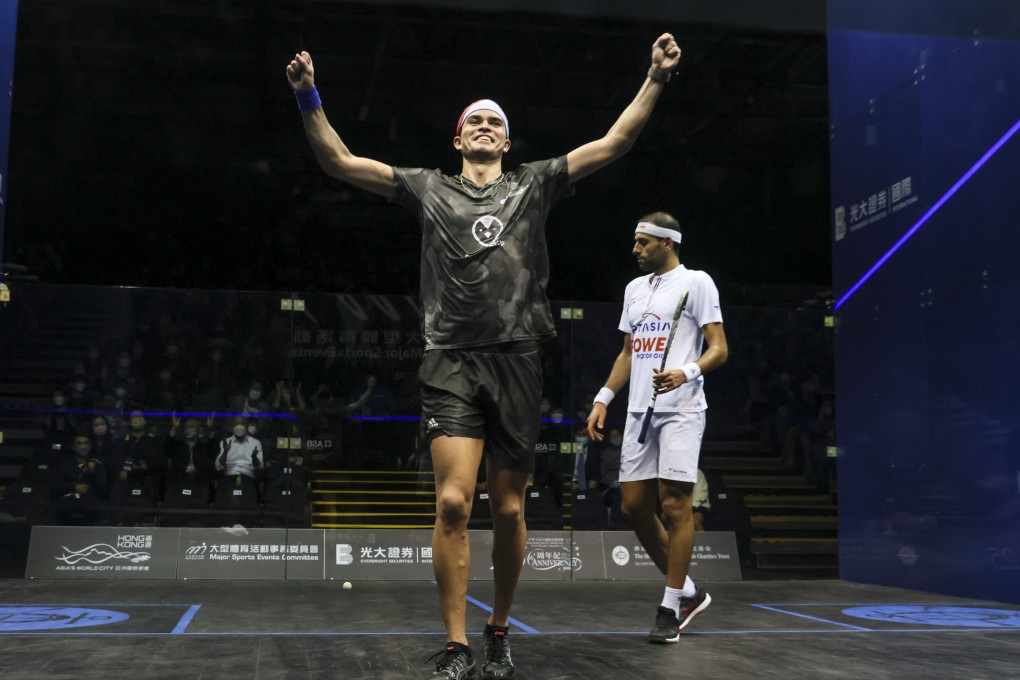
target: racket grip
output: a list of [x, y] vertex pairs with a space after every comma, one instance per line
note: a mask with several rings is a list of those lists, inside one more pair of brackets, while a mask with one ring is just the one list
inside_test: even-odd
[[654, 407], [649, 406], [643, 418], [641, 427], [638, 438], [638, 444], [644, 444], [649, 427]]

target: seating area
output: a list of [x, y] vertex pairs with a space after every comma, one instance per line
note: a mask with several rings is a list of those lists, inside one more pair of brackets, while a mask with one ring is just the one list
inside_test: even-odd
[[[33, 285], [21, 288], [22, 304], [5, 309], [5, 321], [20, 330], [0, 336], [0, 349], [8, 359], [0, 368], [0, 517], [4, 528], [36, 524], [65, 523], [159, 526], [270, 526], [338, 528], [419, 528], [433, 525], [435, 484], [418, 440], [416, 368], [414, 317], [402, 300], [349, 296], [339, 308], [335, 296], [308, 296], [301, 316], [286, 309], [294, 296], [249, 293], [104, 289]], [[705, 529], [736, 531], [744, 563], [762, 569], [831, 568], [836, 558], [835, 457], [830, 459], [824, 410], [829, 388], [819, 383], [827, 360], [824, 332], [810, 330], [819, 317], [814, 311], [791, 319], [789, 310], [736, 309], [727, 321], [733, 352], [730, 364], [708, 383], [710, 414], [701, 460], [714, 505]], [[594, 390], [617, 349], [615, 336], [599, 332], [618, 313], [613, 304], [590, 305], [582, 322], [560, 329], [560, 341], [547, 349], [544, 417], [535, 480], [528, 490], [526, 518], [532, 529], [626, 530], [618, 499], [605, 494], [590, 466], [578, 465], [578, 457], [599, 457], [600, 446], [576, 437]], [[131, 440], [130, 423], [134, 410], [145, 416], [145, 433], [166, 456], [182, 441], [183, 418], [197, 420], [206, 458], [199, 475], [189, 475], [165, 460], [148, 479], [117, 480], [123, 461], [109, 453], [109, 493], [85, 512], [66, 513], [67, 500], [52, 487], [55, 470], [73, 457], [72, 440], [98, 413], [107, 418], [117, 440]], [[148, 385], [131, 404], [104, 401], [117, 382], [89, 376], [91, 405], [80, 409], [54, 403], [59, 391], [75, 399], [74, 384], [97, 347], [101, 356], [95, 367], [110, 376], [127, 353]], [[216, 459], [237, 415], [254, 423], [264, 463], [251, 477], [214, 469]], [[484, 479], [479, 479], [471, 522], [474, 529], [490, 525]], [[796, 363], [763, 371], [775, 353], [799, 357]], [[768, 324], [777, 313], [792, 326], [780, 337]], [[172, 365], [176, 389], [156, 390]], [[228, 372], [216, 378], [215, 355]], [[58, 415], [69, 429], [53, 432]], [[611, 423], [621, 422], [622, 412], [610, 411]], [[209, 317], [208, 307], [229, 310]]]

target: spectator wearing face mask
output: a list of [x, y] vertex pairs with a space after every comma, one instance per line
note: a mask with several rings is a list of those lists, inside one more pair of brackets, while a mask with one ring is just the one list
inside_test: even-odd
[[288, 413], [298, 418], [308, 407], [302, 392], [302, 382], [295, 387], [284, 381], [278, 381], [273, 398], [272, 408], [274, 413]]
[[109, 388], [125, 390], [123, 394], [118, 394], [118, 399], [129, 398], [134, 401], [143, 400], [146, 394], [145, 381], [133, 364], [132, 352], [123, 351], [118, 354], [116, 361], [112, 366], [108, 366], [104, 376], [104, 385]]
[[117, 441], [116, 457], [119, 467], [115, 488], [132, 486], [138, 484], [142, 484], [155, 500], [159, 499], [163, 479], [166, 469], [166, 462], [163, 445], [158, 438], [149, 431], [145, 414], [140, 411], [132, 411], [128, 422], [129, 426], [125, 435]]
[[[168, 470], [163, 504], [161, 510], [161, 521], [164, 526], [202, 526], [206, 523], [208, 505], [212, 495], [214, 472], [213, 462], [215, 446], [205, 434], [198, 419], [190, 417], [182, 422], [175, 413], [172, 418], [172, 427], [165, 442]], [[212, 428], [212, 416], [205, 421], [208, 428]]]
[[66, 391], [62, 388], [55, 388], [51, 395], [51, 405], [47, 410], [44, 423], [47, 439], [51, 444], [66, 443], [73, 437], [74, 431], [73, 415], [68, 409]]
[[249, 385], [246, 393], [235, 396], [228, 408], [230, 414], [247, 416], [249, 419], [258, 418], [269, 412], [269, 404], [265, 397], [264, 384], [259, 380], [253, 380]]
[[[213, 472], [214, 444], [205, 434], [198, 419], [190, 418], [182, 421], [175, 413], [172, 417], [172, 426], [166, 441], [166, 450], [168, 465], [168, 474], [171, 480], [189, 479], [211, 479]], [[207, 420], [207, 426], [211, 426], [212, 417]]]
[[149, 392], [146, 398], [146, 406], [162, 411], [175, 411], [181, 408], [187, 403], [188, 399], [186, 395], [184, 383], [169, 366], [163, 366], [156, 374], [156, 379], [150, 382]]
[[67, 404], [70, 410], [77, 415], [78, 420], [87, 419], [86, 412], [91, 410], [93, 406], [93, 399], [89, 387], [88, 378], [83, 374], [76, 374], [72, 379], [70, 383], [70, 388], [67, 394]]
[[[104, 417], [114, 440], [119, 439], [126, 433], [127, 425], [127, 418], [125, 417], [129, 410], [129, 405], [126, 388], [120, 388], [120, 390], [112, 390], [103, 394], [96, 406], [98, 413]], [[124, 394], [124, 398], [118, 398], [117, 393]]]
[[76, 375], [82, 375], [86, 377], [88, 383], [93, 386], [101, 384], [106, 370], [106, 364], [99, 345], [92, 345], [87, 352], [86, 356], [81, 359], [77, 364], [74, 371]]
[[168, 368], [172, 373], [178, 377], [192, 375], [194, 371], [194, 368], [183, 354], [181, 350], [180, 342], [175, 338], [171, 338], [166, 341], [161, 358], [161, 364], [164, 368]]
[[74, 437], [72, 449], [61, 458], [54, 473], [53, 491], [55, 510], [59, 523], [63, 525], [93, 525], [103, 523], [106, 518], [105, 503], [109, 496], [107, 473], [101, 461], [92, 455], [92, 444], [88, 434], [82, 432]]
[[[227, 359], [221, 346], [213, 346], [209, 351], [205, 360], [198, 369], [196, 378], [195, 391], [202, 395], [203, 402], [212, 405], [217, 410], [221, 409], [226, 403], [227, 396], [234, 383], [234, 377], [232, 368]], [[219, 404], [213, 405], [214, 400]]]
[[112, 487], [117, 477], [116, 458], [117, 453], [113, 431], [105, 415], [96, 415], [91, 420], [89, 437], [91, 448], [91, 457], [95, 458], [102, 462], [108, 479], [108, 488]]
[[216, 483], [216, 489], [212, 507], [216, 522], [226, 526], [256, 522], [259, 509], [259, 488], [265, 468], [266, 458], [261, 442], [248, 432], [249, 420], [244, 416], [237, 416], [232, 419], [232, 434], [220, 442], [214, 468], [223, 475]]
[[233, 477], [239, 475], [252, 479], [256, 479], [259, 473], [264, 467], [265, 463], [263, 447], [260, 441], [248, 433], [249, 419], [244, 416], [235, 416], [233, 420], [232, 434], [220, 443], [219, 450], [215, 463], [216, 470], [221, 472], [227, 477]]

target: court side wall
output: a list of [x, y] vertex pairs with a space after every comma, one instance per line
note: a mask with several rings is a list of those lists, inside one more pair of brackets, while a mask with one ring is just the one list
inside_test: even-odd
[[1020, 167], [1020, 5], [1010, 0], [981, 0], [965, 3], [934, 0], [830, 0], [828, 23], [833, 204], [830, 219], [834, 272], [841, 576], [849, 580], [1020, 604], [1020, 357], [1020, 319], [1016, 302], [1020, 297], [1020, 193], [1016, 180]]
[[0, 265], [4, 264], [3, 254], [8, 175], [8, 167], [10, 143], [10, 129], [15, 49], [14, 51], [17, 19], [18, 0], [0, 0]]

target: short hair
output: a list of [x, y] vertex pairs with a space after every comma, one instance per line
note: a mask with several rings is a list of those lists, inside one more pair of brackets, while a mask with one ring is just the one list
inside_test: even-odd
[[[683, 234], [677, 219], [668, 213], [660, 211], [646, 215], [639, 220], [639, 222], [647, 222], [663, 228], [674, 230]], [[679, 253], [679, 243], [673, 242], [673, 249], [674, 253]]]

